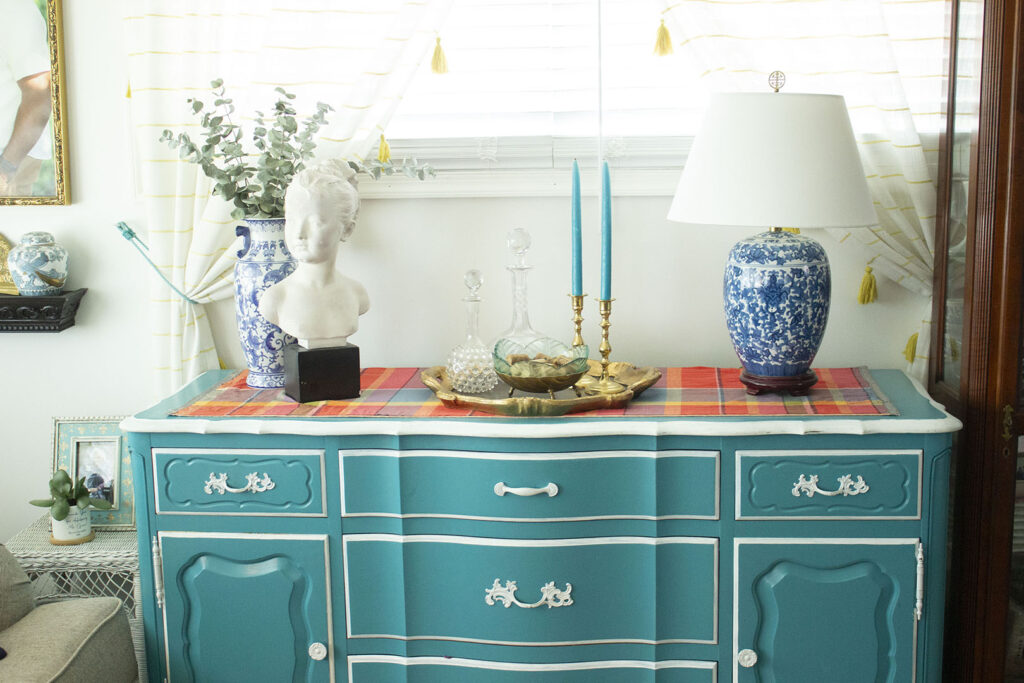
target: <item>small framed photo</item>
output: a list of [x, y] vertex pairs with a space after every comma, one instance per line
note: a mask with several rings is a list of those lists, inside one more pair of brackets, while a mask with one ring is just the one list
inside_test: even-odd
[[91, 509], [91, 524], [95, 528], [134, 530], [134, 509], [132, 471], [127, 444], [118, 426], [123, 417], [96, 417], [74, 418], [59, 417], [54, 419], [54, 469], [65, 469], [74, 480], [83, 477], [92, 497], [105, 499], [113, 506], [108, 510]]

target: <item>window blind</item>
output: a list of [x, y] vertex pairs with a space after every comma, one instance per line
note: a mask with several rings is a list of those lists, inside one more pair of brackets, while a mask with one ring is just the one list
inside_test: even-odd
[[[671, 192], [675, 179], [667, 180], [682, 167], [692, 136], [696, 133], [713, 85], [705, 67], [688, 61], [685, 54], [654, 55], [654, 44], [660, 19], [673, 5], [657, 0], [600, 0], [600, 18], [597, 0], [455, 0], [439, 35], [449, 68], [446, 74], [432, 74], [429, 63], [422, 64], [386, 130], [393, 156], [425, 159], [452, 179], [452, 173], [489, 171], [524, 174], [529, 170], [564, 169], [575, 158], [585, 167], [596, 167], [598, 130], [598, 34], [601, 38], [601, 125], [605, 155], [617, 169], [667, 170], [665, 184], [655, 192]], [[937, 150], [937, 136], [943, 113], [947, 18], [943, 0], [894, 0], [880, 4], [889, 30], [888, 46], [896, 58], [916, 124], [929, 150]], [[686, 0], [695, 3], [729, 4], [740, 16], [751, 16], [744, 33], [730, 37], [739, 42], [763, 40], [759, 17], [780, 0]], [[816, 37], [821, 41], [820, 63], [800, 65], [807, 73], [828, 70], [830, 41]], [[814, 27], [801, 26], [787, 39], [796, 40], [814, 34]], [[814, 3], [831, 0], [785, 0]]]

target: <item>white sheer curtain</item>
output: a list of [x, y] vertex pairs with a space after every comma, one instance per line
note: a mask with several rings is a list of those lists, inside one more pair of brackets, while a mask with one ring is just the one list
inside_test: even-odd
[[123, 16], [129, 71], [130, 107], [140, 191], [146, 202], [150, 256], [164, 274], [188, 299], [179, 296], [154, 277], [152, 304], [157, 379], [161, 391], [171, 391], [206, 370], [218, 367], [217, 351], [203, 305], [232, 295], [234, 224], [228, 203], [210, 196], [211, 185], [196, 165], [179, 160], [176, 152], [157, 140], [164, 129], [189, 132], [195, 140], [201, 131], [185, 99], [194, 96], [212, 105], [210, 82], [220, 77], [237, 108], [236, 121], [250, 134], [255, 111], [269, 112], [276, 97], [277, 85], [297, 95], [294, 102], [300, 118], [310, 114], [319, 100], [335, 108], [321, 134], [317, 157], [363, 158], [379, 138], [421, 61], [430, 56], [436, 33], [447, 12], [451, 0], [377, 0], [374, 4], [352, 0], [305, 0], [273, 4], [266, 0], [124, 0]]
[[[830, 231], [842, 245], [861, 249], [872, 269], [922, 297], [920, 320], [907, 320], [907, 334], [917, 333], [917, 352], [907, 371], [919, 379], [925, 378], [931, 326], [930, 318], [936, 206], [935, 169], [938, 127], [942, 119], [946, 15], [942, 0], [776, 0], [685, 0], [681, 2], [664, 1], [661, 6], [673, 39], [676, 55], [701, 64], [701, 79], [710, 91], [766, 91], [768, 74], [776, 69], [787, 73], [787, 91], [841, 93], [847, 101], [880, 224], [868, 230]], [[845, 287], [855, 297], [858, 283], [837, 283], [833, 296], [841, 296]]]

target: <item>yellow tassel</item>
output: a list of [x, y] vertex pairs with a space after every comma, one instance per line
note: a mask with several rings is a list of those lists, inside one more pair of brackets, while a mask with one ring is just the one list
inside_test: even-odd
[[131, 99], [132, 96], [130, 84], [129, 82], [126, 87], [126, 91], [125, 98], [130, 99]]
[[800, 234], [800, 229], [798, 228], [781, 228], [782, 231], [788, 232], [794, 234]]
[[658, 56], [666, 56], [674, 52], [671, 37], [663, 18], [661, 22], [657, 32], [657, 36], [654, 50], [654, 54]]
[[431, 69], [434, 74], [443, 74], [448, 72], [448, 67], [446, 57], [441, 45], [441, 40], [438, 35], [436, 42], [431, 63]]
[[877, 300], [877, 283], [876, 278], [873, 274], [871, 266], [869, 264], [865, 269], [865, 273], [862, 279], [858, 296], [858, 304], [864, 304], [872, 303]]
[[390, 147], [383, 134], [381, 134], [377, 159], [382, 163], [388, 163], [391, 159], [391, 152]]
[[916, 348], [918, 340], [918, 333], [914, 333], [908, 340], [903, 354], [908, 363], [913, 363], [916, 356]]

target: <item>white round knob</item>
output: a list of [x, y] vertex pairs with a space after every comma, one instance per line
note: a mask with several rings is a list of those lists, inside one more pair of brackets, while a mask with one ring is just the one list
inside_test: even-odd
[[309, 646], [308, 651], [310, 658], [316, 661], [320, 661], [326, 658], [327, 654], [327, 648], [323, 643], [315, 642]]
[[744, 649], [739, 652], [737, 656], [737, 661], [739, 665], [745, 668], [752, 668], [757, 662], [758, 658], [757, 653], [750, 649]]

